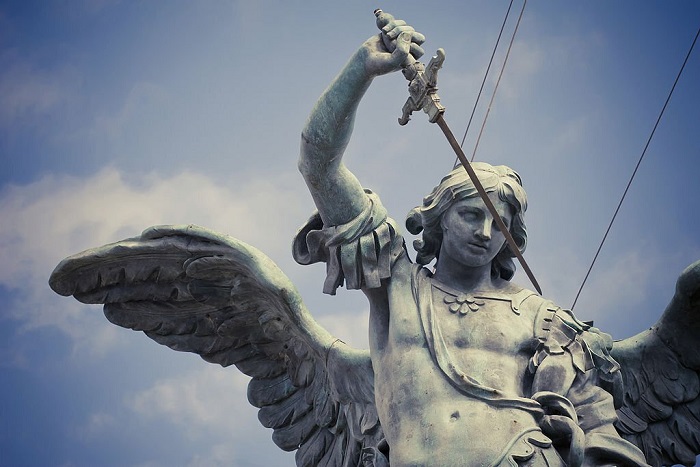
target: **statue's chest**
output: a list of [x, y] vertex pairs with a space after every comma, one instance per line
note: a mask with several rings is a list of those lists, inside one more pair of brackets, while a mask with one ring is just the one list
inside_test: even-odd
[[508, 355], [531, 352], [537, 344], [534, 333], [533, 313], [510, 296], [497, 294], [468, 294], [449, 292], [433, 286], [432, 293], [433, 314], [435, 325], [439, 326], [445, 344], [454, 351], [480, 350]]

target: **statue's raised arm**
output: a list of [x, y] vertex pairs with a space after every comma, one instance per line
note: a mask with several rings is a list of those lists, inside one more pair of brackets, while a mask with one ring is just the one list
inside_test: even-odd
[[[339, 74], [321, 96], [311, 113], [302, 133], [301, 149], [299, 168], [305, 180], [325, 225], [341, 225], [353, 219], [367, 207], [368, 201], [359, 182], [342, 162], [342, 157], [351, 135], [356, 111], [361, 99], [375, 77], [399, 70], [409, 54], [418, 59], [423, 53], [420, 46], [425, 37], [403, 21], [392, 19], [378, 34], [367, 39], [353, 55]], [[392, 52], [388, 50], [384, 43], [396, 46]]]

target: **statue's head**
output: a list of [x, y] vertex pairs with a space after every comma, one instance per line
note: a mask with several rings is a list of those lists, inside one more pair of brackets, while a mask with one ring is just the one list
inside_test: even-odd
[[[441, 224], [442, 216], [458, 200], [480, 196], [463, 167], [459, 166], [446, 175], [441, 181], [423, 200], [422, 205], [415, 208], [407, 215], [406, 226], [409, 232], [415, 235], [422, 233], [422, 239], [415, 240], [413, 244], [417, 252], [416, 261], [420, 264], [426, 264], [439, 257], [443, 236]], [[510, 231], [521, 253], [525, 251], [527, 239], [526, 229], [524, 221], [524, 213], [527, 207], [527, 198], [519, 175], [507, 166], [493, 166], [487, 163], [477, 162], [471, 165], [487, 193], [496, 192], [499, 199], [510, 206], [513, 214]], [[515, 271], [513, 256], [505, 243], [492, 263], [492, 273], [507, 280], [511, 279]]]

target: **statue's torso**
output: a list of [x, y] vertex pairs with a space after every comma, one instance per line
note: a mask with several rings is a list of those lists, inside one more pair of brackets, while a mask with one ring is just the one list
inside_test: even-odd
[[[409, 281], [393, 281], [389, 299], [390, 317], [386, 327], [378, 326], [371, 332], [371, 339], [378, 410], [391, 451], [391, 465], [490, 465], [514, 438], [528, 428], [537, 428], [537, 423], [532, 413], [512, 407], [501, 407], [465, 395], [456, 388], [437, 366], [430, 354]], [[533, 329], [537, 310], [525, 306], [516, 315], [509, 301], [487, 298], [465, 301], [460, 306], [455, 296], [431, 285], [435, 324], [439, 327], [451, 361], [481, 385], [497, 389], [512, 396], [528, 397], [531, 376], [527, 370], [529, 360], [538, 343]]]

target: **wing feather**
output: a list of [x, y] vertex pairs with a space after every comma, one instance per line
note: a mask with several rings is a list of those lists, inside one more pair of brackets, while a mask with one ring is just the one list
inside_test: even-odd
[[140, 236], [84, 252], [62, 261], [51, 276], [50, 285], [60, 295], [71, 295], [85, 303], [103, 303], [105, 316], [116, 325], [143, 332], [150, 338], [175, 350], [197, 353], [206, 361], [224, 366], [234, 365], [252, 378], [248, 388], [248, 401], [259, 409], [259, 421], [273, 430], [273, 441], [284, 450], [297, 450], [296, 465], [358, 465], [364, 447], [376, 447], [383, 437], [374, 405], [373, 374], [368, 351], [355, 351], [331, 336], [313, 320], [291, 282], [266, 255], [236, 239], [194, 226], [159, 226], [148, 229]]
[[277, 404], [262, 407], [258, 413], [258, 417], [261, 424], [267, 428], [281, 428], [294, 423], [310, 412], [314, 408], [304, 401], [305, 391], [297, 390]]
[[312, 416], [302, 417], [294, 423], [291, 423], [276, 429], [273, 434], [272, 438], [277, 446], [286, 451], [292, 451], [297, 449], [308, 440], [311, 435], [319, 428]]
[[[295, 459], [297, 466], [302, 466], [315, 467], [321, 465], [321, 460], [329, 451], [332, 452], [333, 444], [336, 437], [327, 430], [318, 430], [309, 438], [308, 442], [299, 447], [295, 456]], [[322, 449], [312, 449], [313, 446], [320, 446]]]
[[689, 466], [695, 465], [696, 457], [700, 452], [700, 260], [682, 272], [678, 280], [674, 296], [657, 324], [652, 328], [626, 340], [615, 342], [611, 354], [621, 365], [624, 384], [624, 401], [618, 412], [617, 428], [621, 435], [638, 446], [652, 465], [664, 465], [681, 464]]

